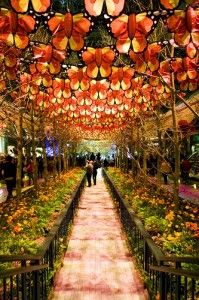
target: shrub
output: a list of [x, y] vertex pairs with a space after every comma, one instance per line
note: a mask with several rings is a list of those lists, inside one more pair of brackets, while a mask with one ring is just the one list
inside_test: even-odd
[[145, 229], [150, 232], [157, 233], [163, 233], [166, 229], [167, 225], [167, 221], [165, 219], [161, 218], [158, 216], [153, 216], [146, 218], [144, 222], [145, 226]]

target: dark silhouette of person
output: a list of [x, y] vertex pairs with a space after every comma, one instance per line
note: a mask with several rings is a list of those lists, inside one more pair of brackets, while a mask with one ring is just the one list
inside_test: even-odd
[[155, 176], [157, 168], [157, 158], [154, 156], [156, 155], [150, 154], [148, 159], [147, 160], [147, 164], [148, 174], [152, 176]]
[[184, 183], [188, 183], [189, 179], [189, 175], [191, 168], [191, 162], [190, 164], [189, 160], [184, 157], [183, 158], [181, 162], [180, 169], [181, 167], [181, 172], [182, 182]]
[[103, 164], [104, 168], [106, 169], [109, 165], [109, 163], [107, 159], [105, 157]]
[[165, 160], [162, 160], [160, 167], [161, 172], [164, 180], [164, 184], [166, 184], [167, 186], [168, 182], [168, 176], [172, 171], [171, 165], [170, 164], [167, 159], [163, 159]]
[[40, 155], [37, 159], [38, 169], [38, 178], [42, 178], [43, 176], [43, 172], [44, 168], [43, 163], [43, 159]]
[[99, 151], [97, 154], [97, 160], [100, 164], [101, 159], [101, 155]]
[[13, 195], [12, 193], [14, 188], [16, 184], [16, 163], [14, 163], [12, 158], [9, 154], [7, 157], [6, 155], [6, 160], [3, 166], [3, 174], [7, 189], [8, 194], [7, 196], [7, 200], [8, 200], [13, 197]]
[[97, 170], [99, 166], [98, 162], [96, 159], [93, 163], [93, 181], [94, 185], [96, 185], [97, 171]]
[[93, 152], [92, 152], [90, 156], [90, 160], [93, 161], [95, 160], [95, 156]]
[[93, 171], [93, 165], [92, 161], [87, 161], [86, 168], [86, 174], [88, 185], [88, 187], [91, 187], [91, 179]]

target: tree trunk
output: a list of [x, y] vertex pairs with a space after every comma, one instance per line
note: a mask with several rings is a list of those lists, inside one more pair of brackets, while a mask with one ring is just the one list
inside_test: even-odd
[[57, 168], [57, 164], [56, 149], [56, 138], [55, 140], [56, 134], [56, 124], [54, 119], [53, 126], [53, 177], [55, 180]]
[[22, 155], [23, 157], [22, 148], [22, 135], [23, 117], [23, 113], [21, 109], [19, 111], [19, 120], [18, 131], [17, 148], [17, 163], [16, 180], [16, 191], [17, 199], [19, 199], [21, 198], [22, 180]]
[[64, 174], [67, 170], [67, 160], [66, 162], [67, 156], [67, 149], [66, 145], [63, 145], [63, 168]]
[[45, 142], [45, 136], [42, 142], [43, 156], [43, 175], [45, 182], [45, 186], [48, 180], [48, 176], [47, 163], [46, 147]]
[[157, 177], [160, 182], [161, 176], [161, 172], [160, 168], [162, 159], [163, 151], [163, 145], [161, 131], [161, 122], [160, 120], [159, 107], [157, 113], [156, 117], [157, 131], [158, 141], [159, 149], [158, 147], [157, 160]]
[[[176, 111], [175, 100], [175, 96], [173, 93], [172, 110], [173, 129], [173, 137], [174, 151], [175, 167], [173, 175], [173, 187], [174, 201], [175, 205], [174, 210], [176, 212], [178, 211], [180, 206], [179, 195], [179, 185], [180, 167], [180, 159], [179, 140], [177, 122]], [[176, 214], [175, 214], [176, 216], [178, 215]]]
[[37, 194], [38, 188], [38, 181], [37, 183], [38, 178], [37, 165], [36, 153], [35, 136], [35, 132], [34, 115], [34, 109], [33, 104], [32, 102], [31, 113], [31, 130], [32, 146], [33, 163], [33, 182], [35, 191]]
[[[175, 217], [174, 224], [175, 222], [177, 217], [177, 213], [179, 209], [180, 205], [179, 196], [179, 185], [180, 165], [180, 158], [179, 141], [178, 128], [177, 124], [176, 107], [176, 103], [175, 84], [175, 80], [174, 73], [171, 73], [171, 83], [173, 91], [171, 91], [172, 97], [172, 105], [171, 110], [172, 110], [173, 130], [173, 137], [174, 153], [175, 165], [173, 177], [173, 188], [174, 200], [175, 208], [174, 206]], [[172, 58], [174, 55], [174, 47], [172, 47], [171, 56]]]
[[60, 175], [61, 174], [62, 166], [62, 158], [61, 154], [62, 150], [62, 143], [59, 139], [58, 146], [58, 174]]

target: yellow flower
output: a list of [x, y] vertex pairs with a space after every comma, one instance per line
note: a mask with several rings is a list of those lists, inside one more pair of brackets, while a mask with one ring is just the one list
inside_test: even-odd
[[167, 236], [167, 240], [172, 241], [176, 240], [175, 239], [175, 237], [170, 234]]
[[170, 221], [169, 222], [173, 221], [174, 217], [174, 213], [175, 212], [171, 211], [166, 215], [165, 219], [166, 217], [166, 220]]
[[175, 236], [177, 237], [181, 237], [182, 233], [180, 232], [174, 232]]

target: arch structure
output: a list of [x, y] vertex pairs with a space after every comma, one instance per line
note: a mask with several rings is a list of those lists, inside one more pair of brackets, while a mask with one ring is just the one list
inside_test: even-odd
[[82, 0], [77, 3], [73, 1], [34, 0], [19, 1], [7, 0], [0, 3], [0, 85], [1, 107], [3, 102], [11, 103], [16, 107], [25, 107], [28, 113], [32, 107], [37, 118], [44, 118], [48, 124], [55, 122], [61, 131], [67, 128], [72, 134], [84, 138], [103, 139], [112, 137], [119, 132], [123, 132], [126, 127], [135, 126], [136, 122], [141, 119], [145, 121], [157, 115], [157, 110], [161, 114], [170, 108], [172, 104], [180, 97], [186, 101], [187, 97], [198, 90], [199, 77], [198, 73], [199, 43], [199, 0], [182, 0], [134, 1], [130, 0], [116, 1]]

